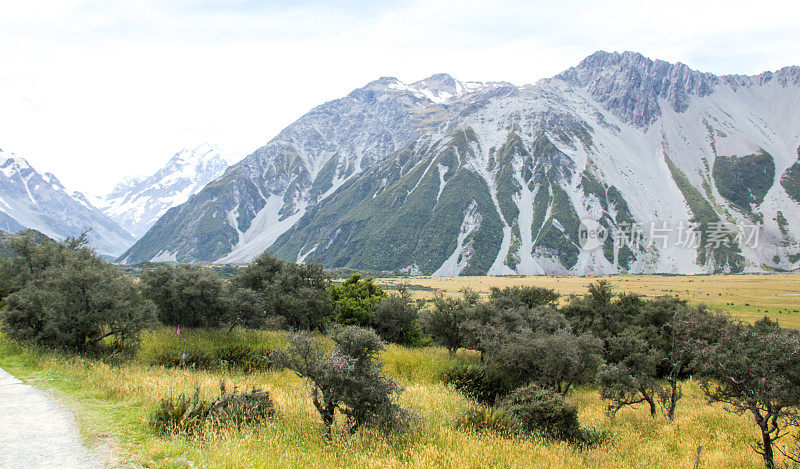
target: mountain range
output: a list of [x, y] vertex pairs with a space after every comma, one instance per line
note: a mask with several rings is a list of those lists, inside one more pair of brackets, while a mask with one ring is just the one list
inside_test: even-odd
[[119, 184], [106, 196], [90, 198], [79, 192], [68, 191], [52, 173], [38, 173], [26, 160], [0, 150], [0, 231], [15, 233], [27, 229], [37, 230], [56, 239], [74, 236], [88, 230], [88, 243], [102, 254], [117, 256], [132, 245], [136, 239], [142, 236], [166, 210], [187, 201], [190, 197], [224, 172], [229, 165], [218, 148], [205, 144], [185, 148], [174, 154], [163, 167], [150, 176], [130, 178]]
[[[382, 78], [311, 110], [186, 202], [166, 212], [140, 240], [119, 258], [123, 262], [154, 260], [230, 263], [247, 262], [266, 250], [291, 261], [318, 261], [329, 267], [346, 267], [441, 275], [492, 274], [592, 274], [626, 272], [690, 273], [789, 270], [800, 268], [800, 112], [800, 67], [789, 67], [755, 76], [717, 76], [633, 53], [597, 52], [567, 71], [532, 85], [462, 82], [442, 73], [409, 85], [394, 78]], [[653, 225], [671, 227], [674, 237], [688, 223], [699, 243], [659, 243]], [[596, 249], [582, 249], [580, 229], [586, 219], [595, 222], [608, 233]], [[740, 236], [744, 227], [757, 226], [757, 243]], [[625, 236], [625, 227], [643, 227], [639, 235]]]
[[52, 173], [39, 173], [24, 159], [0, 150], [0, 230], [15, 233], [27, 228], [33, 229], [57, 239], [77, 236], [88, 230], [87, 237], [91, 245], [104, 254], [118, 255], [132, 244], [135, 240], [133, 236], [91, 204], [82, 193], [68, 191]]
[[[757, 272], [800, 269], [800, 98], [800, 67], [788, 67], [754, 76], [736, 75], [719, 76], [637, 54], [597, 52], [559, 75], [522, 87], [505, 82], [462, 82], [442, 73], [411, 84], [386, 76], [311, 110], [243, 160], [226, 170], [218, 151], [208, 145], [180, 151], [154, 176], [127, 181], [97, 202], [111, 218], [141, 238], [117, 259], [124, 263], [151, 261], [246, 263], [266, 250], [283, 259], [350, 268], [400, 271], [423, 275], [550, 274]], [[7, 210], [0, 214], [0, 229], [30, 226]]]

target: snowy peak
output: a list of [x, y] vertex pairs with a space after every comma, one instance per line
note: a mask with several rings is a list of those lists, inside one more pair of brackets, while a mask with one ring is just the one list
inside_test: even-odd
[[6, 158], [0, 169], [5, 177], [9, 178], [14, 176], [15, 174], [21, 177], [27, 176], [32, 170], [32, 168], [27, 161], [12, 154], [7, 154], [0, 150], [0, 160]]
[[486, 92], [503, 86], [514, 86], [507, 82], [462, 82], [445, 73], [438, 73], [422, 80], [407, 84], [394, 77], [382, 77], [352, 92], [349, 96], [357, 98], [372, 97], [377, 93], [379, 95], [397, 93], [406, 93], [424, 101], [436, 104], [451, 104], [470, 94]]
[[87, 230], [90, 244], [99, 251], [106, 254], [116, 254], [128, 247], [134, 241], [131, 235], [93, 206], [83, 194], [77, 192], [69, 193], [53, 173], [38, 173], [26, 160], [0, 151], [0, 161], [4, 161], [0, 167], [0, 226], [16, 232], [25, 227], [34, 229], [57, 239], [78, 235]]
[[175, 153], [166, 164], [152, 175], [125, 179], [114, 187], [108, 195], [98, 199], [97, 203], [105, 213], [138, 238], [146, 232], [155, 221], [169, 209], [186, 201], [210, 182], [220, 176], [228, 166], [227, 161], [217, 147], [205, 143], [192, 147], [186, 147]]

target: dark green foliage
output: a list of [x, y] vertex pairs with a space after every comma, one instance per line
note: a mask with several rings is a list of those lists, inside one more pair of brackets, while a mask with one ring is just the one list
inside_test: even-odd
[[506, 391], [500, 381], [488, 375], [482, 367], [474, 365], [455, 365], [443, 373], [442, 380], [444, 383], [452, 386], [467, 397], [483, 405], [493, 405], [498, 397]]
[[434, 342], [446, 348], [451, 356], [452, 355], [463, 346], [465, 338], [462, 327], [467, 318], [467, 303], [462, 300], [451, 298], [446, 298], [442, 295], [437, 293], [433, 301], [433, 306], [424, 312], [422, 316], [422, 321], [423, 331], [432, 338]]
[[745, 212], [751, 213], [753, 205], [758, 205], [762, 203], [765, 195], [772, 186], [775, 175], [775, 166], [772, 156], [762, 149], [759, 153], [740, 157], [717, 156], [714, 161], [712, 174], [720, 194]]
[[[334, 306], [328, 293], [329, 278], [320, 265], [312, 264], [299, 265], [282, 261], [268, 254], [263, 254], [239, 273], [231, 282], [233, 288], [250, 290], [256, 301], [250, 309], [243, 309], [246, 317], [262, 318], [267, 319], [277, 317], [281, 317], [286, 326], [294, 330], [314, 330], [325, 331], [328, 320], [332, 317]], [[263, 307], [263, 316], [256, 313]]]
[[532, 383], [565, 395], [575, 385], [592, 382], [599, 366], [602, 362], [602, 341], [590, 334], [575, 335], [569, 329], [555, 332], [545, 332], [527, 328], [497, 336], [497, 343], [486, 348], [485, 366], [491, 377], [502, 383], [505, 389], [509, 390]]
[[751, 326], [732, 322], [720, 330], [714, 340], [699, 340], [693, 367], [702, 378], [701, 384], [710, 401], [725, 403], [728, 409], [739, 414], [750, 413], [761, 433], [753, 447], [762, 457], [767, 468], [775, 468], [774, 442], [786, 434], [787, 428], [797, 424], [797, 409], [800, 404], [800, 336], [796, 331], [780, 329], [774, 321], [763, 320]]
[[463, 430], [480, 431], [488, 431], [505, 435], [511, 435], [517, 432], [519, 425], [515, 418], [505, 411], [504, 409], [490, 406], [476, 406], [468, 408], [456, 421], [455, 427]]
[[[614, 303], [607, 294], [597, 292], [591, 301], [605, 313], [591, 316], [574, 319], [606, 340], [605, 357], [607, 364], [601, 367], [598, 376], [601, 396], [610, 401], [608, 411], [612, 416], [623, 407], [644, 403], [648, 405], [651, 416], [655, 416], [658, 408], [667, 421], [673, 421], [678, 403], [682, 396], [680, 381], [687, 375], [698, 339], [713, 341], [717, 330], [723, 328], [727, 322], [727, 318], [701, 307], [688, 306], [685, 301], [669, 297], [645, 300], [635, 295], [621, 295]], [[575, 312], [575, 302], [565, 310]]]
[[184, 359], [181, 352], [165, 352], [153, 358], [150, 363], [157, 366], [172, 367], [184, 367], [192, 369], [203, 370], [235, 369], [247, 372], [270, 370], [279, 370], [285, 367], [285, 359], [283, 349], [254, 348], [248, 345], [238, 344], [221, 348], [210, 353], [203, 350], [186, 350]]
[[[800, 204], [800, 158], [795, 163], [784, 172], [780, 180], [781, 185], [792, 200]], [[800, 156], [800, 148], [798, 148], [798, 153]]]
[[782, 211], [778, 210], [776, 216], [776, 222], [778, 226], [780, 231], [785, 237], [789, 236], [788, 224], [787, 220], [783, 214]]
[[330, 436], [335, 420], [337, 411], [346, 416], [350, 434], [363, 426], [369, 426], [388, 431], [401, 429], [409, 423], [410, 414], [396, 403], [396, 397], [402, 390], [398, 384], [382, 374], [376, 355], [383, 347], [383, 343], [374, 331], [353, 326], [346, 326], [334, 330], [332, 335], [335, 345], [332, 350], [327, 344], [307, 333], [298, 333], [291, 336], [288, 351], [288, 367], [307, 381], [311, 391], [312, 402], [322, 418], [326, 435]]
[[541, 306], [552, 305], [556, 303], [561, 295], [551, 289], [541, 287], [529, 286], [514, 286], [501, 289], [494, 287], [491, 288], [490, 299], [496, 303], [502, 302], [504, 307], [511, 307], [524, 306], [531, 309]]
[[529, 385], [513, 392], [500, 401], [500, 405], [506, 412], [514, 417], [523, 431], [539, 433], [546, 437], [561, 440], [571, 441], [580, 437], [580, 428], [577, 418], [578, 411], [576, 407], [565, 400], [563, 396], [551, 390], [541, 388], [536, 385]]
[[157, 305], [158, 311], [158, 318], [164, 325], [190, 327], [219, 327], [227, 318], [227, 309], [225, 284], [217, 275], [198, 266], [184, 265], [171, 266], [167, 265], [142, 273], [143, 294]]
[[657, 370], [661, 358], [660, 354], [649, 345], [644, 337], [642, 332], [635, 328], [628, 328], [620, 335], [609, 340], [606, 351], [608, 363], [601, 366], [598, 375], [598, 381], [601, 397], [610, 401], [607, 412], [613, 417], [623, 407], [643, 403], [648, 404], [651, 417], [655, 417], [657, 409], [656, 404], [658, 381]]
[[380, 302], [376, 307], [370, 318], [370, 324], [382, 339], [388, 342], [404, 345], [415, 345], [419, 343], [421, 338], [421, 327], [419, 323], [419, 308], [406, 287], [402, 284], [398, 289], [398, 294], [391, 294]]
[[152, 303], [142, 297], [133, 281], [113, 266], [98, 258], [93, 251], [85, 247], [85, 235], [62, 243], [45, 242], [33, 245], [26, 236], [14, 247], [18, 255], [13, 261], [13, 268], [19, 282], [20, 288], [6, 298], [6, 308], [2, 313], [2, 326], [11, 338], [33, 342], [46, 347], [61, 348], [82, 352], [101, 348], [101, 341], [108, 341], [115, 350], [136, 345], [140, 330], [154, 322], [154, 308]]
[[343, 283], [330, 287], [330, 294], [335, 306], [335, 321], [341, 324], [354, 325], [365, 327], [370, 325], [370, 318], [379, 303], [386, 298], [386, 293], [381, 287], [375, 284], [372, 278], [361, 279], [360, 275], [355, 274]]

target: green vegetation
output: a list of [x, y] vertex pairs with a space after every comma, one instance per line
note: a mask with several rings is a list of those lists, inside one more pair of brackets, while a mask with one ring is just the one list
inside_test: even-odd
[[361, 279], [360, 275], [356, 274], [344, 282], [331, 287], [330, 292], [335, 308], [335, 321], [342, 324], [365, 326], [370, 325], [370, 319], [378, 304], [386, 298], [386, 294], [381, 287], [376, 285], [372, 278]]
[[[786, 192], [795, 202], [800, 203], [800, 157], [796, 162], [785, 171], [781, 177], [780, 182]], [[798, 148], [798, 156], [800, 156], [800, 148]]]
[[[285, 263], [266, 254], [240, 271], [229, 284], [203, 270], [184, 266], [156, 268], [136, 283], [74, 241], [35, 244], [23, 239], [5, 266], [10, 293], [0, 327], [0, 366], [24, 378], [53, 377], [43, 383], [63, 392], [78, 405], [82, 425], [89, 435], [117, 435], [122, 458], [146, 466], [240, 466], [287, 465], [351, 466], [512, 465], [521, 460], [537, 465], [604, 466], [701, 464], [697, 446], [704, 445], [703, 464], [731, 466], [753, 465], [758, 456], [746, 446], [754, 437], [766, 468], [790, 461], [798, 455], [786, 434], [800, 437], [797, 410], [800, 406], [800, 361], [796, 356], [800, 335], [767, 319], [747, 325], [673, 297], [643, 298], [631, 293], [616, 294], [608, 281], [590, 283], [585, 294], [561, 300], [558, 292], [539, 285], [491, 287], [486, 298], [467, 288], [457, 298], [438, 294], [428, 306], [414, 301], [405, 287], [389, 297], [373, 280], [355, 277], [332, 287], [320, 267]], [[58, 303], [41, 302], [70, 338], [84, 327], [84, 305], [99, 304], [114, 311], [116, 323], [151, 304], [140, 290], [151, 293], [165, 322], [200, 324], [203, 328], [172, 327], [141, 331], [141, 322], [127, 333], [99, 322], [107, 336], [85, 333], [83, 342], [42, 340], [16, 334], [20, 324], [8, 318], [28, 307], [13, 300], [34, 285], [43, 292], [54, 286]], [[258, 329], [247, 329], [242, 302], [257, 304]], [[89, 281], [106, 286], [105, 295], [86, 301]], [[736, 411], [730, 416], [722, 405], [706, 405], [703, 396]], [[380, 336], [413, 346], [386, 345]], [[338, 322], [362, 322], [376, 330]], [[652, 419], [658, 408], [665, 419]], [[432, 341], [445, 348], [421, 346]]]
[[717, 188], [721, 195], [746, 213], [752, 213], [752, 206], [761, 204], [767, 192], [773, 185], [775, 174], [775, 166], [772, 156], [763, 149], [757, 153], [740, 157], [718, 155], [714, 161], [712, 173]]
[[742, 272], [744, 268], [744, 260], [732, 234], [727, 237], [727, 243], [722, 243], [718, 246], [708, 244], [709, 228], [722, 221], [711, 205], [689, 181], [685, 174], [665, 154], [665, 160], [672, 174], [673, 179], [684, 197], [693, 215], [692, 221], [699, 224], [700, 238], [697, 261], [701, 264], [713, 263], [715, 274], [727, 271], [733, 273]]
[[110, 345], [115, 351], [136, 345], [139, 332], [154, 321], [154, 305], [143, 298], [132, 280], [98, 257], [87, 247], [85, 234], [78, 238], [69, 238], [62, 243], [36, 239], [29, 235], [12, 240], [10, 245], [17, 255], [11, 259], [8, 267], [10, 276], [4, 278], [4, 290], [10, 294], [4, 298], [5, 307], [0, 313], [0, 322], [8, 335], [16, 339], [54, 348], [61, 348], [83, 352], [99, 349], [103, 345]]

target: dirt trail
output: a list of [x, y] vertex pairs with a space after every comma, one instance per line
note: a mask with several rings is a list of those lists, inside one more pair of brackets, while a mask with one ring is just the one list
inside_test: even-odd
[[46, 393], [22, 382], [0, 368], [0, 469], [23, 468], [102, 468], [100, 460], [83, 446], [72, 414], [59, 405], [57, 401]]

